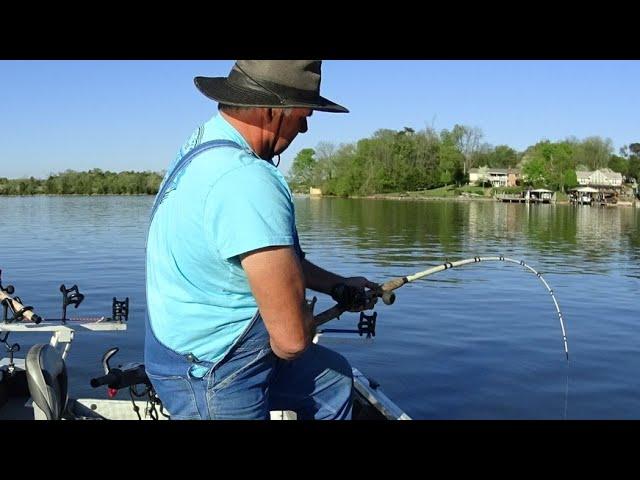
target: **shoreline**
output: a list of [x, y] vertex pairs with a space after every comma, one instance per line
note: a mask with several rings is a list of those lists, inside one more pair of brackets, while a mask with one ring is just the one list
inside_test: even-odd
[[[354, 196], [344, 197], [329, 195], [312, 195], [304, 193], [294, 193], [293, 196], [303, 198], [317, 198], [315, 199], [328, 198], [357, 199], [375, 200], [414, 201], [442, 201], [465, 202], [471, 202], [475, 201], [484, 202], [497, 202], [496, 198], [490, 197], [460, 196], [450, 197], [423, 196], [413, 195], [391, 194], [377, 194], [366, 196]], [[636, 200], [631, 202], [626, 201], [611, 205], [607, 205], [607, 207], [623, 207], [640, 208], [640, 201]], [[549, 205], [569, 205], [572, 203], [567, 200], [557, 200], [546, 204]]]
[[[354, 196], [344, 197], [329, 195], [311, 195], [307, 193], [293, 193], [291, 196], [301, 198], [312, 198], [316, 199], [327, 198], [356, 199], [376, 200], [413, 201], [440, 201], [471, 202], [475, 201], [484, 202], [494, 202], [498, 201], [494, 197], [474, 196], [467, 196], [463, 195], [446, 197], [399, 194], [377, 194], [365, 196]], [[31, 194], [29, 195], [0, 195], [0, 198], [41, 197], [144, 197], [153, 197], [157, 194]], [[623, 207], [640, 208], [640, 199], [633, 201], [624, 201], [617, 204], [607, 205], [607, 207]], [[567, 200], [554, 201], [548, 204], [568, 205], [571, 203]]]
[[464, 195], [446, 197], [436, 196], [405, 195], [399, 194], [374, 194], [374, 195], [358, 197], [349, 197], [352, 198], [377, 199], [402, 200], [432, 201], [459, 201], [463, 202], [472, 201], [479, 201], [483, 202], [488, 201], [495, 201], [495, 199], [491, 197], [477, 196], [462, 196]]
[[436, 196], [424, 196], [400, 194], [377, 194], [360, 196], [356, 195], [347, 197], [332, 195], [311, 195], [307, 193], [293, 193], [293, 197], [308, 198], [330, 198], [353, 199], [368, 199], [383, 200], [387, 199], [392, 200], [434, 200], [473, 201], [495, 201], [495, 198], [491, 197], [477, 196], [450, 196], [446, 197]]
[[83, 196], [90, 197], [113, 196], [129, 197], [138, 196], [156, 196], [157, 194], [74, 194], [51, 194], [39, 193], [37, 194], [27, 194], [23, 195], [15, 194], [0, 194], [0, 198], [7, 197], [66, 197]]

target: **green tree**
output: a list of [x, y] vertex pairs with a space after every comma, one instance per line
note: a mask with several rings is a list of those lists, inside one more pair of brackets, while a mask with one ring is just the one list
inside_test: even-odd
[[608, 168], [616, 172], [626, 175], [628, 170], [628, 160], [623, 157], [615, 155], [611, 155], [610, 159], [608, 163]]
[[523, 175], [527, 183], [531, 185], [536, 189], [547, 185], [546, 175], [546, 162], [543, 156], [536, 156], [529, 159], [523, 166]]
[[527, 178], [527, 182], [537, 187], [543, 186], [563, 191], [566, 187], [567, 171], [575, 171], [574, 154], [574, 144], [568, 141], [553, 143], [545, 140], [527, 149], [523, 162], [523, 172]]
[[446, 142], [441, 145], [440, 151], [439, 176], [440, 185], [447, 185], [460, 182], [464, 175], [463, 169], [464, 157], [460, 151], [453, 145], [449, 142]]
[[626, 173], [628, 178], [632, 178], [639, 182], [640, 182], [640, 143], [631, 143], [628, 147], [624, 147], [625, 152], [631, 152], [628, 156], [628, 162], [627, 169]]
[[565, 171], [564, 176], [564, 183], [565, 189], [569, 189], [577, 187], [579, 185], [577, 179], [576, 170], [574, 169], [570, 169]]
[[506, 145], [500, 145], [483, 155], [483, 165], [486, 165], [492, 168], [512, 168], [516, 166], [518, 162], [518, 155], [516, 151]]
[[304, 189], [308, 191], [314, 177], [317, 164], [315, 157], [314, 159], [315, 151], [309, 147], [298, 152], [294, 160], [290, 170], [289, 181], [299, 189]]
[[0, 179], [0, 194], [6, 195], [11, 194], [27, 195], [42, 194], [77, 194], [90, 195], [99, 193], [104, 194], [112, 193], [127, 194], [156, 194], [163, 176], [153, 172], [121, 172], [117, 174], [112, 172], [103, 172], [97, 169], [86, 172], [79, 172], [68, 170], [62, 173], [49, 175], [46, 181], [34, 178], [12, 180]]
[[613, 148], [611, 139], [603, 139], [598, 136], [593, 136], [585, 139], [581, 142], [577, 142], [574, 140], [570, 140], [569, 143], [573, 144], [573, 156], [572, 161], [576, 164], [584, 164], [588, 166], [590, 170], [595, 170], [607, 167], [608, 163], [613, 151]]
[[629, 163], [627, 172], [627, 176], [634, 179], [638, 182], [640, 182], [640, 155], [631, 155], [629, 159]]

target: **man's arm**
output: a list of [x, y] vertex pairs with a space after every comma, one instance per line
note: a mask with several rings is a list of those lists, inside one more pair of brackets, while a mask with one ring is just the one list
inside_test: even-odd
[[302, 267], [292, 247], [276, 246], [253, 251], [241, 256], [241, 264], [247, 275], [252, 292], [257, 302], [261, 316], [269, 333], [272, 350], [279, 357], [286, 360], [294, 359], [302, 353], [312, 341], [313, 333], [312, 325], [313, 317], [305, 298], [305, 283]]
[[302, 269], [304, 273], [304, 279], [308, 288], [321, 293], [330, 294], [332, 287], [339, 283], [345, 283], [346, 278], [323, 269], [304, 259], [302, 262]]
[[[343, 277], [323, 269], [306, 260], [302, 260], [302, 268], [307, 288], [323, 293], [331, 295], [337, 302], [339, 298], [333, 295], [337, 293], [333, 290], [336, 285], [341, 284], [358, 289], [364, 294], [364, 287], [373, 290], [377, 290], [378, 285], [364, 277]], [[363, 304], [359, 304], [353, 309], [349, 308], [350, 311], [359, 311], [373, 308], [377, 300], [375, 296]]]

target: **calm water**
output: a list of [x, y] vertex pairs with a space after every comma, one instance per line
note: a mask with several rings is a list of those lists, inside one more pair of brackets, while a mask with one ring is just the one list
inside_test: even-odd
[[[640, 385], [636, 379], [640, 366], [640, 300], [640, 209], [498, 204], [493, 202], [429, 202], [298, 198], [296, 204], [301, 243], [311, 261], [344, 275], [364, 275], [377, 282], [423, 270], [440, 263], [481, 255], [502, 254], [526, 262], [543, 273], [556, 295], [565, 318], [569, 342], [570, 362], [565, 361], [559, 323], [550, 296], [536, 277], [517, 265], [498, 263], [476, 264], [437, 274], [401, 288], [392, 307], [379, 303], [376, 341], [366, 343], [356, 336], [330, 345], [345, 354], [359, 370], [381, 383], [385, 393], [416, 419], [640, 419]], [[60, 317], [60, 284], [78, 284], [87, 299], [73, 315], [110, 314], [112, 296], [131, 299], [130, 329], [123, 333], [88, 333], [78, 328], [68, 361], [72, 395], [96, 395], [88, 380], [101, 372], [101, 355], [109, 346], [118, 345], [120, 362], [142, 361], [144, 298], [144, 242], [151, 197], [0, 197], [0, 262], [4, 284], [13, 283], [19, 296], [43, 316]], [[348, 314], [326, 326], [337, 328], [355, 328], [357, 314]], [[15, 334], [10, 339], [22, 343], [22, 356], [32, 342]], [[332, 304], [321, 295], [317, 312]], [[32, 341], [48, 341], [47, 334]]]

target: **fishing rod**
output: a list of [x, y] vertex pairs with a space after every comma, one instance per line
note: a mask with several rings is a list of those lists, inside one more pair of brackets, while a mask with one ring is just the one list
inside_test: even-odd
[[[395, 302], [395, 290], [406, 284], [448, 269], [481, 262], [494, 261], [503, 261], [519, 265], [524, 267], [536, 275], [544, 285], [550, 294], [557, 312], [562, 332], [565, 353], [568, 361], [568, 343], [562, 313], [553, 291], [540, 273], [521, 260], [516, 260], [501, 256], [478, 257], [452, 262], [446, 262], [438, 266], [407, 276], [394, 278], [381, 285], [375, 290], [367, 291], [368, 300], [377, 297], [381, 298], [385, 304], [390, 305]], [[316, 327], [338, 317], [348, 309], [338, 304], [333, 307], [315, 316], [314, 321]], [[372, 316], [365, 315], [361, 311], [358, 333], [375, 334], [375, 327], [376, 313]]]
[[[33, 307], [23, 305], [22, 300], [16, 296], [12, 296], [16, 290], [12, 285], [2, 286], [1, 279], [1, 274], [2, 270], [0, 270], [0, 304], [2, 305], [3, 309], [2, 319], [3, 323], [10, 323], [20, 321], [28, 320], [36, 324], [42, 323], [42, 318], [33, 312]], [[11, 318], [7, 316], [11, 309]]]

